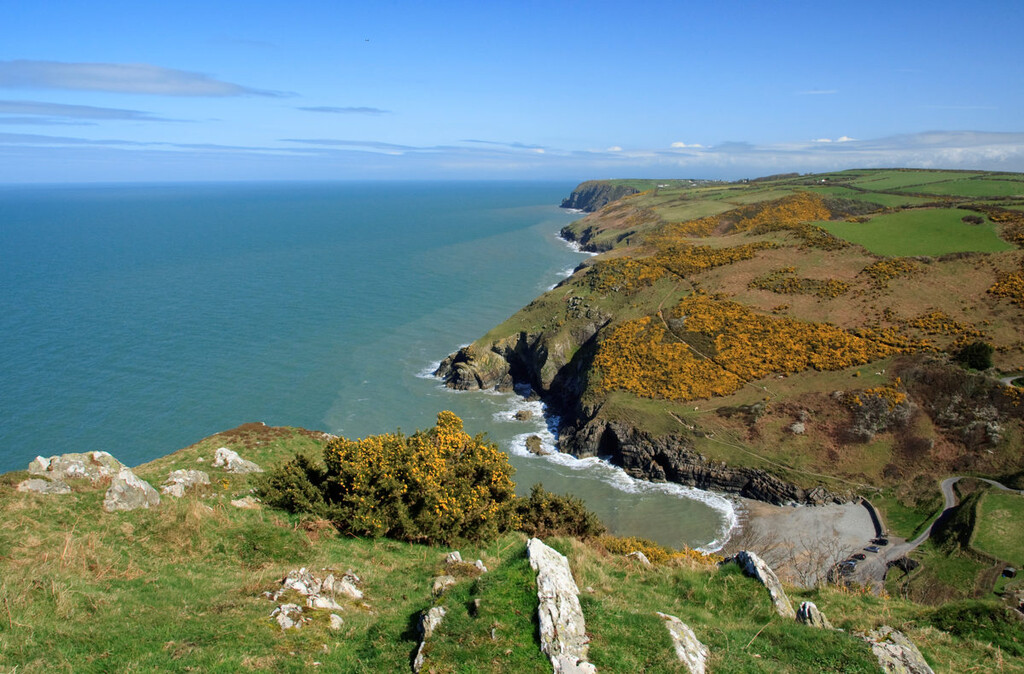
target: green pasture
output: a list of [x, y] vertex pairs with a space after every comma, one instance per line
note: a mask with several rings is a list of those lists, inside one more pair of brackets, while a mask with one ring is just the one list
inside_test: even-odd
[[889, 170], [891, 171], [881, 171], [875, 174], [867, 175], [854, 181], [853, 184], [859, 187], [871, 190], [889, 190], [952, 180], [961, 180], [982, 175], [981, 173], [967, 173], [956, 171], [926, 171], [922, 170], [908, 171]]
[[1024, 566], [1024, 496], [1010, 492], [991, 490], [982, 499], [979, 504], [978, 520], [972, 545], [979, 550], [1019, 566]]
[[920, 192], [929, 194], [958, 196], [981, 197], [1024, 197], [1024, 180], [994, 179], [957, 179], [924, 186], [903, 188], [905, 191]]
[[963, 222], [961, 218], [972, 213], [959, 209], [934, 208], [902, 211], [878, 216], [865, 223], [833, 222], [816, 223], [834, 235], [843, 239], [862, 246], [873, 253], [886, 256], [904, 256], [927, 255], [934, 256], [963, 251], [982, 252], [999, 252], [1012, 249], [1011, 245], [999, 238], [993, 224], [971, 225]]

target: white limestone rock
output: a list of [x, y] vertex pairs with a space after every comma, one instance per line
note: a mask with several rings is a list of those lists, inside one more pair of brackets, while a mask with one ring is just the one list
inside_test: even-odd
[[474, 562], [474, 567], [481, 573], [487, 573], [488, 569], [487, 568], [482, 561], [479, 559]]
[[307, 598], [307, 607], [317, 609], [340, 610], [344, 610], [342, 606], [335, 601], [332, 597], [321, 595], [315, 595]]
[[156, 490], [146, 482], [138, 477], [128, 468], [122, 468], [113, 480], [105, 495], [103, 509], [108, 512], [123, 511], [154, 507], [160, 504], [160, 497]]
[[870, 644], [872, 651], [876, 657], [883, 672], [887, 674], [934, 674], [917, 647], [902, 633], [888, 626], [883, 626], [860, 636]]
[[452, 575], [443, 575], [442, 576], [436, 577], [433, 582], [432, 591], [433, 596], [438, 597], [442, 595], [448, 588], [455, 585], [457, 581]]
[[796, 617], [798, 621], [806, 625], [823, 629], [834, 629], [827, 617], [823, 614], [813, 602], [805, 601], [800, 604]]
[[344, 621], [342, 617], [336, 614], [332, 613], [329, 618], [329, 628], [336, 631], [341, 629], [344, 624]]
[[203, 486], [208, 486], [210, 482], [208, 474], [202, 471], [183, 469], [173, 471], [169, 474], [167, 479], [161, 486], [161, 493], [176, 498], [182, 498], [188, 489]]
[[706, 662], [710, 654], [709, 649], [699, 641], [691, 628], [674, 616], [658, 612], [655, 614], [662, 619], [670, 635], [678, 661], [683, 663], [691, 674], [705, 674]]
[[446, 613], [446, 609], [442, 606], [435, 606], [421, 614], [418, 629], [421, 635], [421, 639], [415, 656], [412, 665], [413, 672], [417, 673], [421, 671], [425, 658], [425, 650], [427, 642], [441, 623]]
[[71, 487], [59, 479], [53, 481], [37, 478], [31, 478], [20, 482], [17, 486], [17, 491], [22, 492], [28, 492], [49, 495], [61, 495], [71, 493]]
[[459, 551], [451, 551], [446, 556], [446, 564], [449, 565], [460, 564], [464, 562]]
[[244, 509], [258, 509], [260, 506], [260, 502], [252, 496], [248, 495], [240, 499], [231, 500], [230, 503], [233, 507]]
[[589, 639], [586, 634], [585, 623], [578, 598], [579, 590], [572, 576], [568, 559], [536, 538], [531, 538], [526, 546], [530, 565], [537, 574], [539, 631], [542, 651], [549, 657], [555, 674], [591, 674], [597, 670], [587, 659]]
[[53, 480], [63, 481], [67, 479], [84, 478], [94, 483], [117, 475], [125, 466], [105, 450], [81, 453], [71, 453], [46, 457], [38, 456], [28, 466], [29, 473]]
[[303, 616], [303, 609], [299, 606], [295, 604], [283, 604], [274, 610], [271, 615], [283, 630], [295, 628], [300, 628], [308, 619]]
[[643, 567], [651, 567], [652, 565], [646, 555], [641, 551], [633, 551], [635, 552], [628, 553], [625, 557], [638, 561]]
[[263, 472], [262, 468], [255, 463], [244, 459], [236, 452], [225, 447], [216, 449], [213, 466], [216, 467], [223, 467], [227, 472], [237, 474], [254, 473]]
[[747, 551], [740, 551], [737, 556], [737, 561], [747, 574], [757, 579], [767, 588], [777, 613], [784, 618], [795, 619], [796, 614], [776, 575], [768, 565], [755, 553]]

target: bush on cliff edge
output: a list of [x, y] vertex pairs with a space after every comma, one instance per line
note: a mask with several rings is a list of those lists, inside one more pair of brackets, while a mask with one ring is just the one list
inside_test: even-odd
[[449, 544], [458, 540], [488, 540], [518, 525], [512, 476], [514, 471], [505, 454], [481, 436], [472, 437], [463, 431], [462, 420], [449, 410], [438, 414], [436, 427], [407, 436], [396, 432], [354, 440], [335, 438], [323, 450], [324, 467], [300, 455], [267, 475], [258, 491], [266, 504], [295, 512], [308, 513], [331, 520], [341, 533], [372, 537], [383, 537], [428, 544]]

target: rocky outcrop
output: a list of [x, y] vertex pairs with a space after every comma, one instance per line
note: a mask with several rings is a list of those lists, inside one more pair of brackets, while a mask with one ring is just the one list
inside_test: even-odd
[[805, 490], [760, 469], [729, 466], [721, 462], [711, 461], [690, 447], [686, 439], [678, 435], [655, 436], [625, 424], [595, 419], [578, 428], [572, 426], [564, 427], [560, 433], [560, 449], [581, 458], [596, 455], [609, 457], [612, 462], [621, 466], [633, 477], [655, 481], [666, 481], [707, 490], [738, 494], [744, 497], [776, 504], [796, 502], [816, 505], [845, 502], [849, 497], [830, 492], [821, 487]]
[[709, 649], [699, 641], [691, 628], [674, 616], [658, 612], [655, 614], [662, 619], [670, 635], [677, 658], [687, 669], [692, 674], [704, 674], [706, 667], [706, 661], [710, 654]]
[[583, 182], [574, 189], [570, 196], [562, 201], [561, 207], [581, 210], [585, 212], [594, 212], [608, 204], [625, 196], [640, 192], [636, 188], [620, 184], [613, 184], [607, 181], [596, 180]]
[[39, 456], [29, 464], [28, 469], [29, 473], [47, 478], [51, 480], [88, 479], [94, 483], [104, 479], [113, 477], [120, 472], [124, 465], [105, 450], [81, 453], [71, 453], [47, 457]]
[[541, 649], [550, 659], [555, 674], [566, 673], [591, 673], [596, 671], [595, 667], [587, 661], [589, 639], [586, 634], [585, 623], [578, 597], [579, 591], [571, 572], [567, 558], [537, 539], [532, 537], [527, 544], [527, 553], [531, 567], [537, 574], [538, 615]]
[[827, 618], [817, 607], [813, 602], [806, 601], [801, 603], [797, 612], [796, 617], [797, 621], [808, 626], [824, 629], [834, 629]]
[[354, 600], [359, 600], [363, 598], [363, 593], [357, 586], [361, 580], [350, 570], [336, 577], [334, 569], [322, 569], [319, 576], [303, 567], [291, 570], [281, 581], [281, 587], [273, 593], [268, 592], [263, 594], [268, 598], [275, 601], [289, 591], [305, 596], [310, 607], [315, 607], [307, 599], [321, 597], [335, 598], [342, 597]]
[[432, 593], [434, 597], [439, 597], [445, 593], [449, 588], [457, 584], [457, 581], [455, 577], [451, 575], [440, 575], [442, 576], [435, 577], [432, 584]]
[[[314, 574], [305, 568], [291, 570], [282, 580], [280, 588], [273, 592], [263, 592], [265, 597], [275, 602], [289, 594], [291, 599], [297, 595], [305, 597], [305, 607], [292, 602], [279, 605], [271, 614], [282, 630], [298, 628], [312, 620], [307, 613], [318, 610], [343, 611], [344, 607], [337, 601], [339, 597], [357, 601], [363, 598], [363, 593], [356, 586], [360, 579], [350, 570], [337, 578], [333, 569], [321, 569], [321, 575]], [[333, 613], [329, 616], [329, 629], [339, 630], [344, 622], [340, 615]]]
[[262, 468], [255, 463], [244, 459], [236, 452], [225, 447], [216, 449], [213, 467], [223, 467], [227, 472], [239, 474], [263, 472]]
[[173, 471], [169, 474], [167, 479], [161, 486], [161, 493], [167, 495], [177, 498], [182, 498], [187, 490], [210, 485], [210, 480], [206, 472], [195, 470], [181, 469]]
[[627, 554], [626, 557], [633, 560], [639, 562], [642, 566], [647, 567], [651, 567], [652, 565], [646, 555], [641, 551], [634, 551]]
[[50, 481], [38, 478], [32, 478], [20, 482], [17, 486], [17, 491], [22, 492], [29, 492], [47, 495], [61, 495], [71, 493], [71, 489], [69, 485], [59, 480]]
[[876, 657], [883, 672], [890, 674], [933, 674], [933, 671], [927, 663], [917, 647], [902, 633], [888, 626], [883, 626], [878, 629], [859, 636], [869, 643], [873, 653]]
[[783, 618], [796, 619], [796, 614], [778, 578], [772, 569], [755, 553], [748, 551], [742, 551], [737, 554], [736, 559], [746, 574], [755, 578], [765, 586], [775, 607], [776, 612]]
[[300, 627], [311, 620], [309, 617], [303, 616], [303, 608], [295, 604], [283, 604], [274, 609], [271, 614], [282, 630], [286, 630]]
[[425, 651], [427, 642], [432, 636], [434, 632], [441, 623], [446, 613], [446, 609], [442, 606], [435, 606], [422, 613], [417, 627], [421, 637], [412, 665], [413, 672], [419, 673], [423, 667], [425, 659]]
[[160, 504], [160, 497], [156, 490], [145, 481], [135, 475], [130, 469], [123, 467], [113, 479], [105, 495], [103, 509], [108, 512], [123, 511], [154, 507]]

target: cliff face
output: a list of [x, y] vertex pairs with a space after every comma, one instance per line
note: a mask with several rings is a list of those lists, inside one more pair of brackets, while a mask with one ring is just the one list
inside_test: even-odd
[[[695, 450], [686, 437], [679, 435], [656, 436], [630, 425], [600, 418], [600, 409], [592, 409], [579, 400], [585, 385], [587, 344], [600, 327], [595, 324], [590, 335], [582, 335], [578, 350], [550, 344], [545, 335], [525, 333], [494, 342], [487, 350], [471, 344], [446, 358], [435, 372], [449, 387], [461, 390], [499, 389], [511, 391], [516, 383], [528, 383], [552, 406], [559, 411], [562, 421], [559, 431], [559, 450], [578, 457], [601, 456], [622, 467], [633, 477], [654, 481], [666, 481], [697, 488], [734, 494], [775, 504], [796, 502], [809, 504], [840, 503], [853, 499], [853, 494], [836, 494], [822, 488], [804, 489], [760, 469], [730, 466], [707, 459]], [[574, 358], [565, 358], [569, 350], [574, 352]]]
[[684, 437], [677, 435], [655, 436], [626, 424], [597, 419], [585, 423], [569, 425], [560, 430], [560, 449], [579, 457], [600, 455], [608, 458], [633, 477], [654, 481], [665, 481], [698, 488], [734, 494], [779, 505], [794, 502], [818, 505], [831, 502], [844, 503], [854, 496], [835, 494], [821, 487], [807, 490], [782, 480], [762, 470], [742, 467], [731, 467], [721, 462], [710, 461], [692, 448]]
[[573, 191], [570, 196], [562, 201], [561, 207], [577, 209], [587, 212], [595, 212], [604, 206], [625, 196], [639, 192], [636, 188], [620, 184], [616, 185], [605, 181], [586, 181], [577, 186]]

